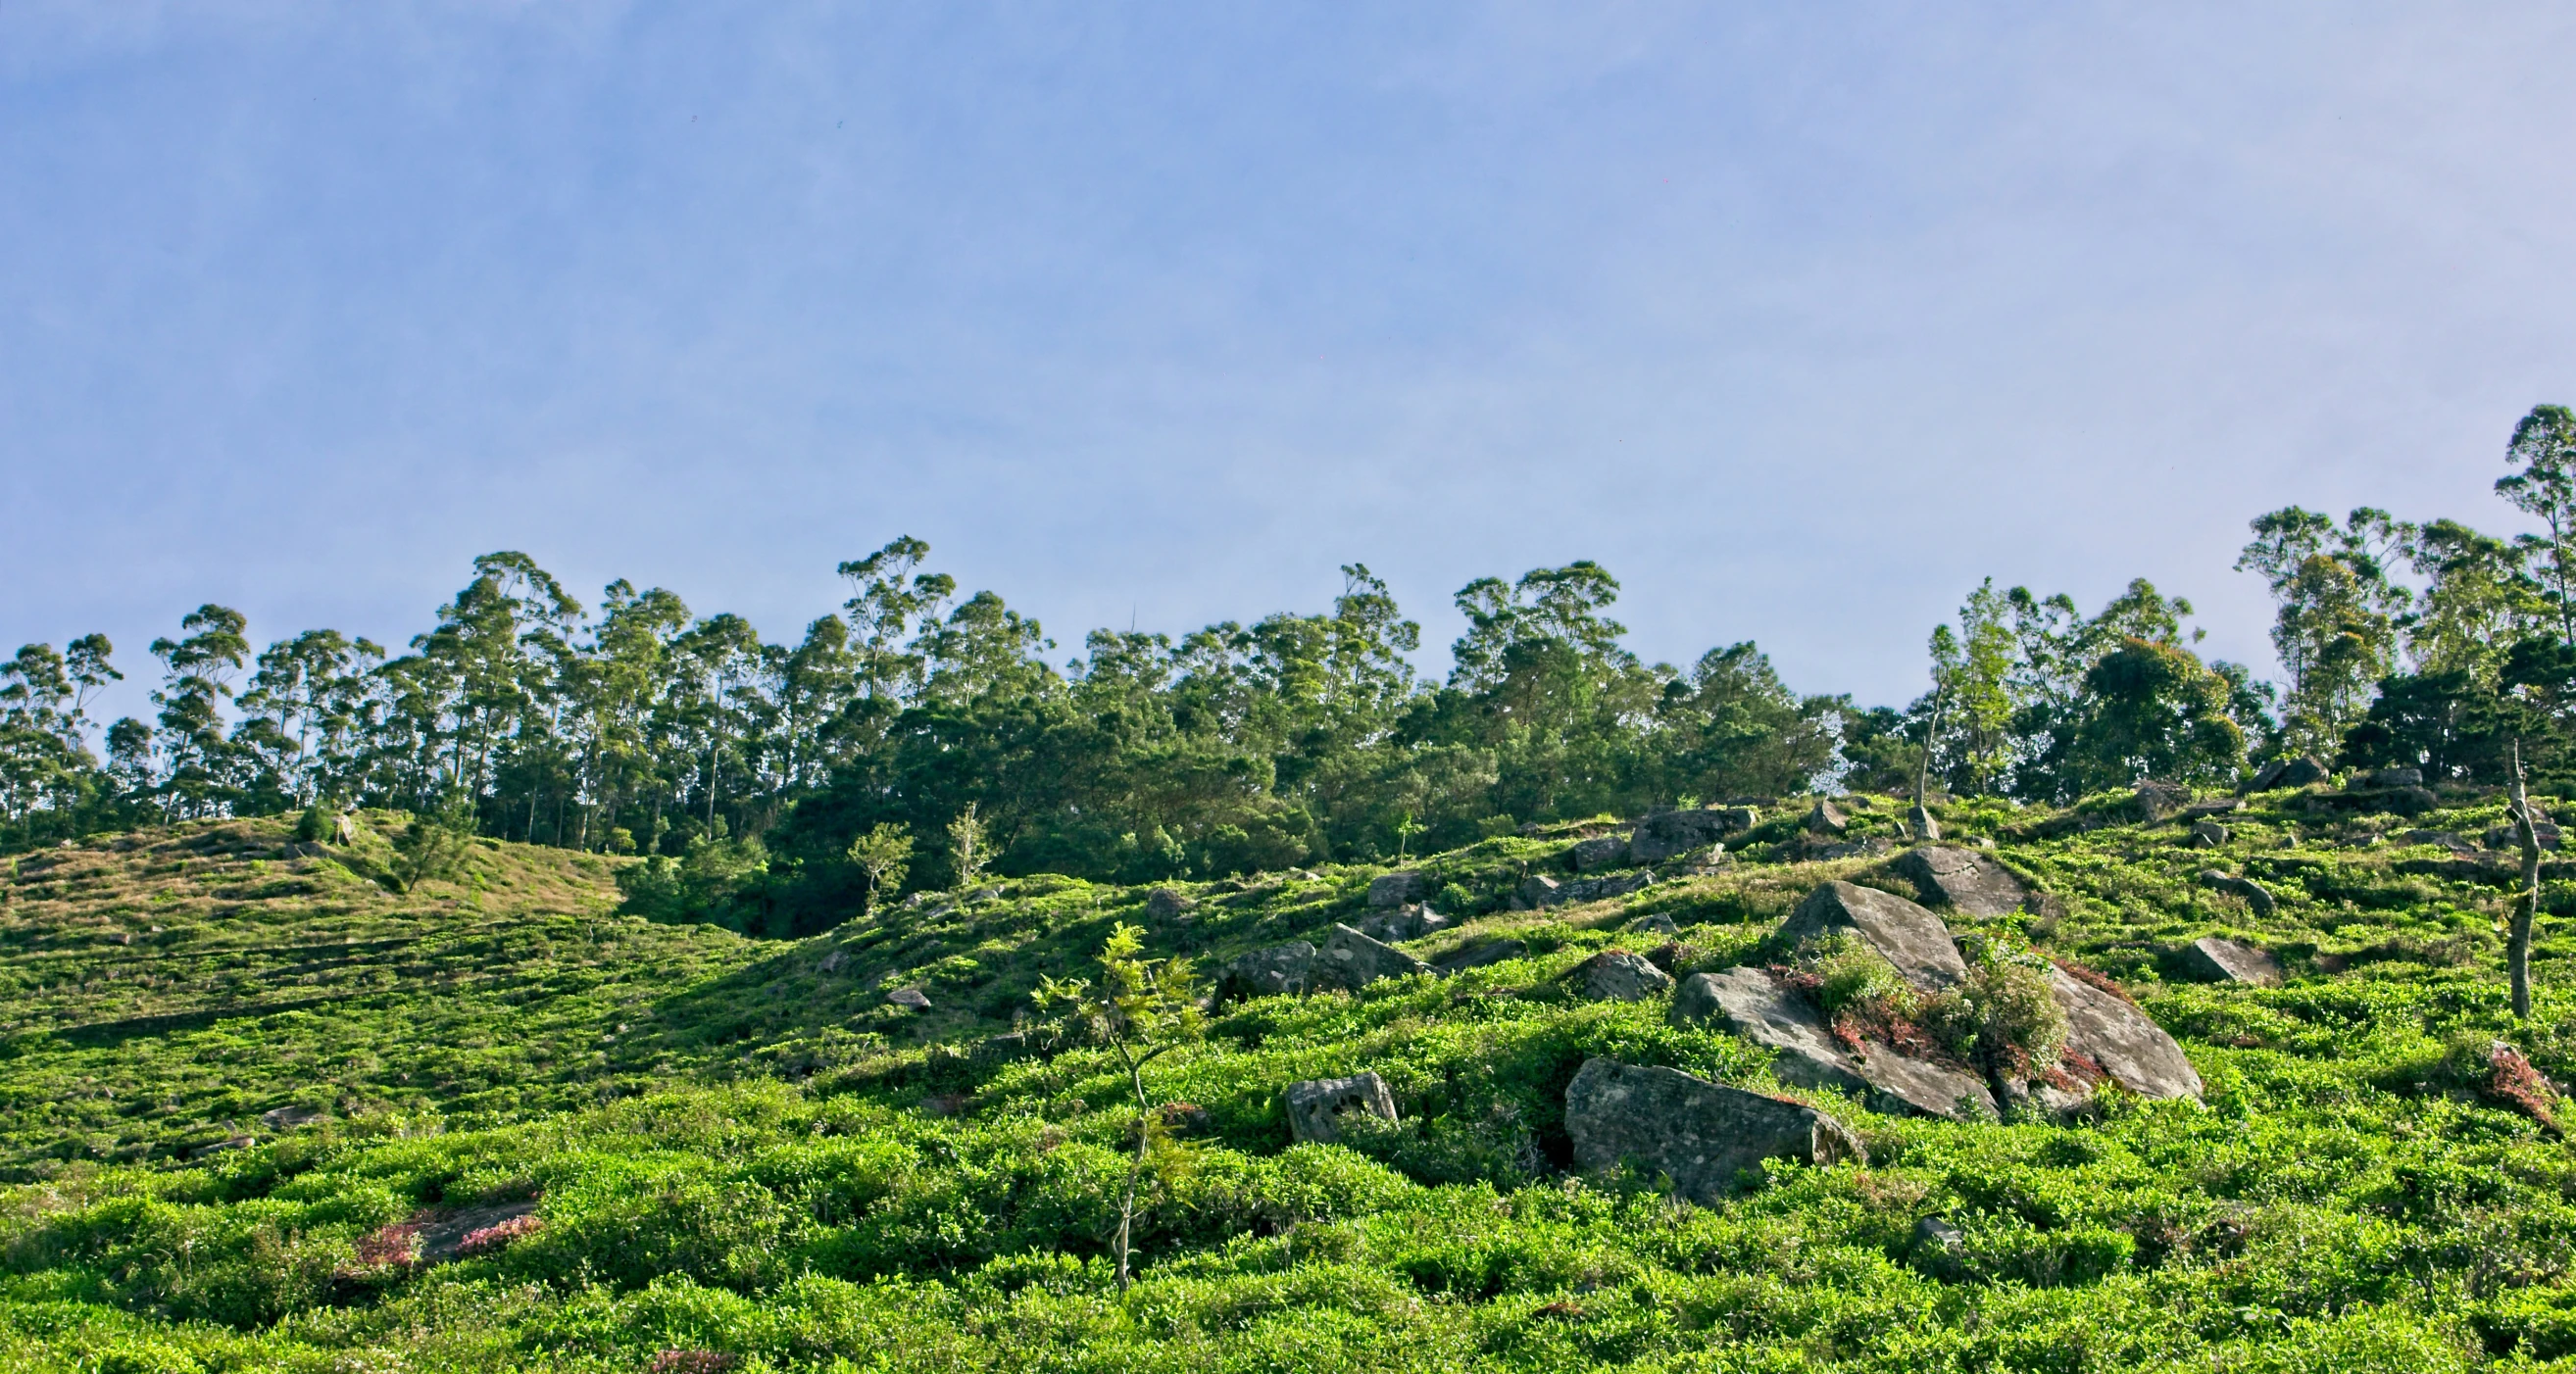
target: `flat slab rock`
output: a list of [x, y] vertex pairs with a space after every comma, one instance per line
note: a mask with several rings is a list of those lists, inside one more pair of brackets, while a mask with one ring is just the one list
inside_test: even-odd
[[2023, 883], [1991, 855], [1965, 848], [1923, 845], [1892, 860], [1889, 870], [1914, 886], [1922, 903], [1947, 905], [1966, 914], [1983, 917], [2001, 916], [2019, 909], [2031, 894]]
[[1283, 1104], [1294, 1140], [1303, 1143], [1332, 1143], [1338, 1139], [1337, 1121], [1352, 1112], [1376, 1116], [1390, 1122], [1397, 1120], [1397, 1111], [1387, 1084], [1374, 1071], [1343, 1078], [1303, 1081], [1292, 1084], [1283, 1092]]
[[1893, 894], [1836, 880], [1818, 887], [1784, 921], [1780, 932], [1793, 942], [1842, 931], [1859, 937], [1881, 953], [1916, 987], [1932, 992], [1955, 986], [1966, 977], [1966, 967], [1940, 917], [1923, 907]]
[[1346, 925], [1335, 925], [1316, 959], [1317, 980], [1353, 990], [1356, 990], [1380, 979], [1430, 972], [1428, 964]]
[[1587, 1060], [1566, 1091], [1565, 1118], [1577, 1165], [1587, 1171], [1607, 1170], [1631, 1160], [1650, 1171], [1669, 1177], [1680, 1195], [1707, 1205], [1725, 1197], [1739, 1174], [1775, 1157], [1816, 1165], [1868, 1160], [1860, 1141], [1834, 1117], [1799, 1104], [1720, 1085], [1671, 1068], [1634, 1066], [1601, 1057]]
[[1571, 973], [1580, 982], [1587, 999], [1595, 1001], [1640, 1001], [1662, 996], [1672, 988], [1673, 981], [1669, 974], [1641, 955], [1629, 951], [1609, 950], [1593, 955]]
[[2052, 965], [2048, 970], [2052, 991], [2070, 1023], [2063, 1062], [2068, 1074], [2089, 1086], [2098, 1078], [2083, 1066], [2086, 1060], [2096, 1065], [2117, 1085], [2145, 1098], [2198, 1098], [2204, 1085], [2176, 1042], [2137, 1007]]
[[1505, 938], [1490, 938], [1470, 942], [1432, 961], [1432, 970], [1444, 976], [1474, 968], [1482, 967], [1519, 958], [1527, 953], [1527, 946], [1521, 941]]
[[1895, 1114], [1936, 1116], [1957, 1120], [1992, 1120], [1998, 1114], [1991, 1092], [1978, 1076], [1961, 1069], [1906, 1056], [1885, 1045], [1866, 1042], [1857, 1054], [1836, 1037], [1810, 999], [1766, 969], [1741, 967], [1696, 975], [1683, 982], [1669, 1017], [1675, 1025], [1710, 1024], [1774, 1051], [1773, 1073], [1791, 1086], [1831, 1088], [1858, 1094], [1875, 1110]]
[[2186, 973], [2200, 981], [2241, 983], [2259, 986], [2279, 986], [2283, 980], [2283, 971], [2274, 956], [2259, 946], [2214, 936], [2200, 938], [2182, 950], [2178, 959]]

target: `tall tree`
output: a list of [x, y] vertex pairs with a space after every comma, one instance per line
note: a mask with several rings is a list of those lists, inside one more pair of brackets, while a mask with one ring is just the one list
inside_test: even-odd
[[2576, 645], [2576, 413], [2562, 405], [2539, 405], [2518, 422], [2508, 446], [2507, 461], [2517, 469], [2495, 482], [2495, 490], [2515, 507], [2540, 519], [2549, 531], [2545, 542], [2534, 541], [2545, 558], [2542, 577], [2547, 598], [2557, 613], [2561, 641]]
[[2281, 720], [2286, 746], [2330, 754], [2366, 712], [2378, 681], [2395, 669], [2399, 617], [2408, 609], [2411, 593], [2388, 578], [2384, 558], [2397, 545], [2401, 530], [2386, 512], [2366, 507], [2353, 510], [2340, 528], [2324, 515], [2291, 506], [2257, 517], [2250, 525], [2255, 538], [2245, 546], [2235, 567], [2264, 576], [2278, 604], [2272, 641], [2291, 680]]

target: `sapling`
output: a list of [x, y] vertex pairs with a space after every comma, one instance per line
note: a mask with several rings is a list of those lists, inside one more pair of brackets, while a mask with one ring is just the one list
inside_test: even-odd
[[897, 823], [881, 823], [853, 840], [845, 852], [846, 859], [865, 873], [868, 879], [867, 903], [870, 910], [874, 909], [888, 889], [900, 885], [906, 875], [914, 845], [909, 829]]
[[989, 861], [987, 827], [978, 817], [976, 804], [970, 801], [965, 809], [947, 828], [958, 887], [961, 891], [972, 887]]
[[1156, 960], [1143, 957], [1143, 929], [1121, 922], [1114, 927], [1099, 958], [1103, 974], [1096, 988], [1087, 980], [1042, 978], [1033, 999], [1041, 1012], [1085, 1024], [1094, 1038], [1108, 1046], [1128, 1075], [1137, 1111], [1134, 1149], [1120, 1200], [1118, 1224], [1113, 1244], [1118, 1288], [1124, 1294], [1130, 1283], [1131, 1240], [1138, 1191], [1154, 1147], [1170, 1143], [1160, 1115], [1148, 1092], [1143, 1072], [1155, 1059], [1202, 1036], [1205, 1021], [1191, 990], [1191, 970], [1185, 957]]

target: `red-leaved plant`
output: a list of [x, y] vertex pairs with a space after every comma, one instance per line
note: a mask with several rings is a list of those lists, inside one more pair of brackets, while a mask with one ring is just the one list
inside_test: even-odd
[[459, 1256], [473, 1256], [496, 1252], [518, 1238], [534, 1233], [542, 1227], [541, 1219], [533, 1215], [523, 1215], [469, 1233], [458, 1243]]

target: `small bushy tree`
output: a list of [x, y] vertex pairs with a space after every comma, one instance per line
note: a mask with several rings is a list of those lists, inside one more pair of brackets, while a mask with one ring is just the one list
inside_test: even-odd
[[852, 841], [845, 853], [848, 860], [868, 876], [868, 905], [873, 908], [888, 890], [900, 885], [907, 873], [915, 843], [907, 827], [891, 822], [878, 824]]
[[1204, 1019], [1192, 991], [1190, 965], [1184, 957], [1156, 960], [1144, 957], [1142, 928], [1119, 922], [1103, 947], [1100, 981], [1043, 979], [1033, 999], [1042, 1013], [1082, 1025], [1094, 1039], [1108, 1047], [1129, 1078], [1137, 1112], [1133, 1153], [1121, 1197], [1113, 1247], [1118, 1285], [1123, 1294], [1131, 1281], [1130, 1246], [1139, 1188], [1156, 1149], [1170, 1150], [1172, 1144], [1145, 1083], [1145, 1069], [1157, 1058], [1204, 1035]]

